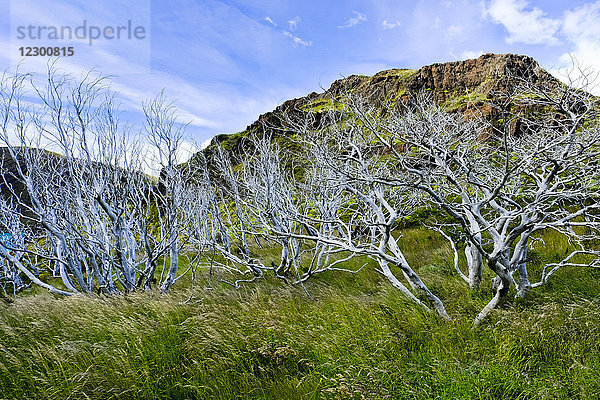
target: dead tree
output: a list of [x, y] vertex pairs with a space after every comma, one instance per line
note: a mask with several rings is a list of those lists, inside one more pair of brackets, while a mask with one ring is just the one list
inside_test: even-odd
[[[146, 139], [131, 133], [131, 127], [121, 121], [106, 79], [92, 72], [78, 80], [57, 73], [51, 64], [44, 85], [24, 74], [2, 79], [2, 100], [0, 140], [4, 146], [3, 159], [11, 161], [12, 171], [3, 171], [2, 192], [9, 194], [9, 202], [17, 212], [21, 223], [37, 232], [37, 237], [17, 250], [36, 257], [37, 268], [48, 268], [61, 278], [67, 291], [72, 293], [133, 291], [140, 287], [148, 288], [154, 280], [159, 257], [171, 262], [164, 276], [162, 290], [167, 292], [176, 278], [179, 249], [185, 241], [181, 236], [183, 224], [180, 213], [185, 171], [177, 165], [184, 126], [175, 124], [172, 107], [166, 104], [162, 95], [146, 106], [149, 139], [163, 168], [157, 184], [143, 172], [147, 146], [141, 140]], [[10, 263], [16, 263], [11, 254], [3, 254]]]
[[[472, 257], [481, 255], [495, 275], [493, 297], [474, 321], [478, 323], [507, 296], [511, 288], [515, 287], [518, 296], [525, 296], [530, 289], [543, 284], [556, 269], [566, 265], [596, 266], [598, 253], [589, 240], [598, 230], [598, 208], [600, 169], [597, 164], [600, 130], [595, 119], [597, 106], [593, 97], [582, 91], [556, 84], [543, 87], [528, 84], [506, 95], [512, 108], [498, 126], [484, 119], [448, 113], [424, 97], [405, 107], [389, 107], [385, 117], [358, 101], [351, 102], [350, 107], [367, 140], [381, 144], [404, 172], [403, 178], [380, 176], [378, 181], [391, 186], [407, 186], [422, 191], [433, 205], [442, 209], [456, 221], [469, 243], [467, 251]], [[540, 282], [531, 284], [527, 264], [527, 250], [544, 230], [555, 230], [565, 235], [576, 249], [562, 261], [545, 267]], [[481, 279], [481, 270], [476, 262], [470, 262], [468, 277], [463, 274], [473, 289]], [[511, 129], [518, 118], [522, 130], [517, 133]], [[576, 256], [581, 261], [574, 264]]]

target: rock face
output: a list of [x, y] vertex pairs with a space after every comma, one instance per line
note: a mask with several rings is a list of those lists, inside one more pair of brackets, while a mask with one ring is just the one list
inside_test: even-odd
[[554, 81], [553, 77], [540, 67], [534, 59], [528, 56], [509, 54], [498, 55], [492, 54], [487, 54], [475, 59], [444, 63], [438, 63], [423, 67], [417, 70], [396, 69], [381, 71], [372, 77], [358, 76], [352, 76], [334, 82], [329, 90], [323, 94], [332, 96], [342, 95], [345, 88], [349, 87], [357, 90], [360, 94], [370, 96], [376, 99], [386, 99], [399, 93], [403, 96], [413, 95], [423, 90], [432, 92], [434, 100], [441, 103], [451, 100], [457, 96], [467, 93], [473, 93], [483, 96], [487, 96], [496, 91], [505, 91], [517, 83], [518, 78], [533, 83], [537, 83], [541, 81]]
[[0, 193], [4, 193], [10, 189], [7, 187], [19, 187], [17, 190], [21, 190], [20, 185], [17, 179], [17, 164], [14, 160], [10, 155], [7, 148], [3, 147], [0, 147], [0, 170], [2, 174], [0, 180]]
[[534, 84], [551, 84], [558, 81], [529, 56], [510, 54], [485, 54], [476, 59], [428, 65], [417, 70], [403, 69], [394, 69], [382, 71], [372, 76], [352, 75], [334, 82], [329, 89], [322, 93], [313, 92], [304, 97], [286, 101], [271, 112], [262, 115], [244, 131], [231, 135], [219, 135], [214, 138], [211, 144], [204, 152], [209, 160], [216, 145], [222, 143], [227, 149], [239, 154], [244, 152], [242, 139], [250, 133], [263, 131], [266, 125], [277, 136], [280, 124], [278, 116], [284, 113], [292, 116], [308, 111], [319, 112], [335, 108], [334, 99], [341, 99], [349, 93], [366, 98], [376, 106], [387, 102], [406, 101], [421, 92], [429, 92], [434, 100], [452, 112], [468, 112], [475, 107], [488, 118], [496, 118], [494, 111], [486, 104], [494, 99], [499, 93], [509, 91], [523, 81]]
[[553, 77], [540, 67], [532, 57], [510, 54], [499, 55], [487, 54], [476, 59], [438, 64], [422, 67], [407, 83], [407, 91], [414, 92], [424, 88], [431, 88], [435, 100], [442, 102], [450, 100], [454, 92], [463, 93], [467, 91], [487, 96], [496, 91], [506, 91], [516, 84], [518, 79], [522, 79], [528, 82], [536, 84], [541, 82], [554, 81]]

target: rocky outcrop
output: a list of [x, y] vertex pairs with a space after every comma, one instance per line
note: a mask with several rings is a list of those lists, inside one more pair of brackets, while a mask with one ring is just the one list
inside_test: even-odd
[[416, 72], [406, 84], [407, 92], [415, 92], [424, 89], [431, 89], [435, 100], [441, 102], [449, 101], [458, 93], [472, 92], [488, 97], [496, 92], [506, 92], [516, 85], [522, 80], [534, 84], [556, 80], [539, 65], [534, 59], [528, 56], [509, 54], [498, 55], [492, 54], [486, 54], [476, 59], [454, 62], [433, 64], [422, 68]]
[[471, 113], [476, 108], [477, 112], [491, 119], [497, 118], [495, 110], [488, 106], [500, 93], [509, 92], [523, 81], [533, 84], [552, 84], [559, 82], [547, 72], [532, 58], [528, 56], [511, 54], [485, 54], [476, 59], [428, 65], [416, 70], [404, 69], [394, 69], [382, 71], [372, 76], [352, 75], [334, 82], [329, 89], [321, 93], [313, 92], [304, 97], [288, 100], [271, 112], [262, 115], [242, 132], [231, 135], [218, 135], [204, 152], [209, 159], [214, 150], [214, 146], [220, 143], [233, 152], [239, 154], [244, 152], [244, 137], [253, 132], [261, 132], [267, 127], [275, 135], [283, 133], [285, 129], [278, 116], [285, 112], [288, 116], [301, 117], [304, 112], [313, 111], [317, 116], [319, 112], [335, 108], [335, 99], [342, 99], [349, 94], [363, 97], [377, 107], [386, 102], [408, 101], [421, 92], [429, 93], [435, 101], [453, 112]]

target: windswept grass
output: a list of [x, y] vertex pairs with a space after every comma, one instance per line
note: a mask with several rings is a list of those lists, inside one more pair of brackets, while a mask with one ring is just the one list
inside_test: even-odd
[[[358, 274], [329, 273], [307, 283], [310, 298], [298, 287], [288, 287], [271, 278], [236, 290], [215, 280], [209, 291], [206, 273], [199, 276], [194, 289], [184, 286], [165, 296], [152, 292], [110, 297], [88, 297], [56, 298], [43, 293], [0, 306], [0, 399], [453, 399], [563, 399], [594, 398], [600, 391], [600, 306], [597, 271], [567, 270], [558, 273], [547, 288], [534, 292], [526, 299], [509, 303], [492, 314], [479, 329], [472, 328], [472, 317], [489, 300], [489, 293], [470, 293], [443, 259], [448, 257], [448, 247], [439, 237], [415, 230], [406, 233], [407, 255], [430, 286], [444, 299], [454, 320], [447, 323], [412, 306], [370, 267]], [[548, 253], [560, 251], [560, 245], [548, 242]], [[541, 252], [539, 257], [553, 256]]]

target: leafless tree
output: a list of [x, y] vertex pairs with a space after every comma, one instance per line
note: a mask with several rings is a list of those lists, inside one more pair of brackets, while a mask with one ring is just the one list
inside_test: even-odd
[[[434, 294], [407, 261], [401, 249], [402, 236], [397, 229], [402, 218], [412, 214], [421, 203], [416, 191], [405, 184], [406, 172], [401, 169], [396, 159], [388, 154], [374, 136], [368, 136], [361, 125], [352, 123], [352, 114], [336, 111], [325, 117], [319, 116], [318, 122], [310, 115], [303, 121], [288, 119], [287, 124], [296, 132], [306, 150], [301, 156], [306, 162], [306, 174], [301, 185], [299, 207], [289, 214], [289, 218], [300, 223], [305, 231], [292, 235], [297, 238], [316, 242], [318, 250], [305, 277], [320, 269], [320, 264], [325, 261], [325, 268], [343, 268], [343, 262], [359, 255], [369, 256], [379, 265], [378, 271], [384, 276], [411, 301], [429, 311], [431, 306], [443, 318], [449, 318], [442, 300]], [[330, 254], [344, 254], [343, 258], [328, 263]]]
[[[178, 269], [179, 259], [179, 252], [185, 243], [180, 233], [184, 231], [184, 223], [183, 203], [186, 189], [186, 182], [195, 174], [191, 169], [192, 163], [182, 164], [181, 146], [184, 137], [185, 125], [177, 122], [177, 114], [173, 104], [168, 102], [164, 93], [160, 93], [155, 99], [143, 105], [143, 109], [146, 117], [146, 127], [147, 139], [151, 146], [150, 157], [154, 157], [156, 164], [160, 169], [157, 187], [153, 194], [155, 211], [160, 222], [160, 235], [169, 252], [169, 265], [165, 276], [161, 273], [162, 281], [160, 288], [163, 292], [167, 292], [175, 281]], [[150, 263], [150, 270], [147, 276], [153, 276], [155, 266]], [[149, 253], [148, 258], [153, 258]]]
[[[480, 286], [482, 270], [479, 256], [495, 274], [493, 297], [474, 321], [478, 323], [507, 296], [511, 287], [516, 287], [517, 296], [524, 296], [533, 287], [541, 286], [561, 266], [596, 266], [598, 252], [591, 240], [598, 232], [598, 183], [600, 170], [597, 163], [600, 130], [595, 119], [597, 106], [595, 99], [584, 91], [553, 82], [544, 86], [523, 83], [515, 92], [506, 93], [500, 108], [502, 120], [490, 122], [482, 116], [451, 114], [424, 97], [405, 105], [390, 106], [383, 113], [358, 100], [348, 102], [352, 117], [343, 123], [347, 130], [358, 130], [362, 143], [379, 143], [400, 172], [393, 174], [377, 172], [371, 180], [387, 187], [409, 187], [422, 191], [433, 206], [441, 208], [457, 223], [468, 242], [466, 249], [469, 272], [461, 275], [474, 290]], [[575, 248], [564, 260], [545, 266], [539, 282], [531, 283], [527, 266], [527, 249], [540, 239], [544, 230], [554, 230], [564, 235]]]
[[[454, 268], [472, 290], [480, 290], [485, 264], [494, 274], [492, 298], [474, 320], [478, 324], [513, 290], [518, 297], [547, 282], [561, 267], [598, 267], [600, 252], [595, 243], [600, 232], [598, 152], [600, 141], [596, 99], [585, 92], [554, 81], [532, 83], [523, 81], [514, 91], [496, 94], [491, 114], [449, 113], [423, 95], [406, 102], [385, 105], [347, 96], [343, 106], [329, 112], [303, 112], [281, 116], [288, 140], [296, 140], [293, 150], [284, 150], [267, 134], [250, 137], [246, 153], [239, 159], [219, 148], [210, 165], [201, 153], [184, 165], [181, 156], [185, 125], [178, 123], [176, 112], [163, 93], [143, 106], [147, 124], [139, 135], [121, 121], [106, 79], [92, 72], [78, 81], [56, 73], [51, 66], [46, 84], [39, 85], [27, 75], [5, 76], [0, 83], [0, 141], [3, 145], [0, 209], [0, 250], [2, 287], [17, 291], [30, 281], [59, 294], [90, 292], [114, 293], [158, 286], [167, 293], [180, 275], [179, 260], [186, 245], [191, 252], [209, 254], [210, 266], [223, 268], [235, 275], [232, 286], [257, 280], [268, 270], [285, 282], [302, 285], [311, 277], [326, 271], [358, 272], [346, 264], [359, 255], [375, 261], [378, 271], [412, 302], [449, 319], [444, 303], [403, 255], [400, 222], [423, 208], [442, 210], [451, 222], [433, 226], [426, 220], [422, 224], [447, 238], [454, 253]], [[564, 259], [544, 265], [541, 272], [532, 273], [527, 251], [543, 243], [544, 233], [553, 231], [569, 243]], [[44, 268], [61, 278], [64, 289], [49, 284], [38, 277]], [[279, 251], [279, 259], [270, 263], [256, 255], [263, 246]], [[155, 179], [142, 172], [148, 160], [160, 171]], [[457, 251], [464, 245], [468, 271], [463, 271]], [[157, 278], [160, 259], [164, 267]]]
[[[290, 235], [274, 232], [288, 232], [296, 228], [293, 221], [286, 217], [286, 209], [294, 206], [290, 196], [295, 187], [275, 144], [265, 138], [253, 138], [249, 143], [251, 150], [240, 160], [231, 161], [231, 155], [226, 153], [222, 149], [218, 149], [215, 160], [216, 174], [222, 182], [213, 185], [214, 194], [211, 203], [218, 204], [219, 214], [215, 219], [215, 227], [220, 234], [217, 238], [220, 252], [228, 262], [244, 268], [245, 273], [251, 274], [251, 281], [261, 277], [264, 271], [271, 270], [279, 278], [287, 281], [292, 270], [297, 271], [301, 253], [301, 243]], [[279, 264], [268, 265], [252, 255], [251, 246], [259, 248], [265, 246], [281, 249]], [[242, 279], [235, 282], [235, 286], [249, 279]], [[237, 161], [242, 161], [235, 169], [233, 165]], [[253, 244], [249, 243], [249, 238], [253, 238]]]
[[[149, 288], [154, 279], [158, 258], [171, 260], [160, 289], [168, 292], [177, 274], [178, 252], [183, 242], [180, 236], [183, 226], [180, 216], [185, 170], [177, 165], [184, 126], [176, 124], [171, 106], [166, 103], [163, 94], [145, 106], [148, 125], [148, 137], [162, 169], [158, 182], [144, 173], [147, 151], [139, 135], [132, 134], [130, 126], [121, 122], [106, 79], [93, 71], [79, 80], [57, 73], [51, 64], [46, 83], [41, 85], [26, 75], [7, 76], [2, 82], [2, 127], [0, 139], [4, 145], [3, 160], [11, 160], [12, 170], [2, 170], [4, 192], [11, 195], [5, 200], [3, 208], [15, 210], [21, 223], [32, 228], [40, 238], [21, 244], [19, 251], [38, 257], [37, 264], [54, 271], [70, 293], [99, 291], [105, 293], [134, 290], [139, 287]], [[4, 253], [4, 258], [14, 265], [14, 253]]]

